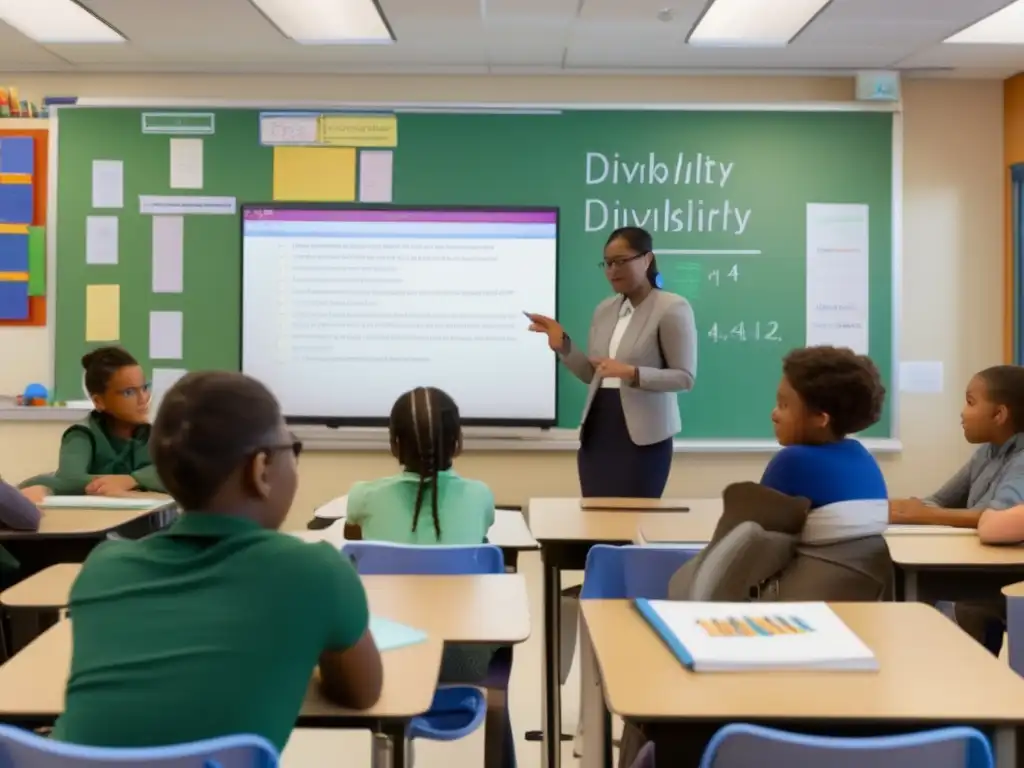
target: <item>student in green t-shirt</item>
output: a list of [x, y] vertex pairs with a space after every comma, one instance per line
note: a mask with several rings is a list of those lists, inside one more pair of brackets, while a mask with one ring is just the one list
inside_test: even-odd
[[140, 541], [108, 541], [92, 551], [71, 591], [73, 654], [64, 712], [54, 728], [54, 738], [84, 745], [126, 747], [168, 745], [233, 734], [259, 734], [283, 749], [295, 722], [316, 666], [325, 695], [343, 706], [363, 710], [378, 701], [383, 680], [380, 655], [371, 635], [366, 593], [351, 564], [327, 543], [310, 544], [278, 531], [291, 506], [297, 487], [296, 461], [302, 445], [287, 431], [276, 399], [260, 382], [238, 373], [206, 372], [185, 375], [165, 396], [150, 441], [155, 465], [169, 492], [185, 512], [169, 528]]

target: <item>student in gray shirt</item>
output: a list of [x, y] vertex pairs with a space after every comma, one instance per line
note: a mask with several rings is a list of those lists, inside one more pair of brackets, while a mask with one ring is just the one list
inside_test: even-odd
[[[977, 529], [984, 516], [986, 522], [999, 517], [1001, 512], [1024, 503], [1024, 367], [1003, 365], [988, 368], [975, 375], [968, 385], [961, 420], [967, 442], [980, 446], [969, 461], [935, 493], [923, 499], [903, 499], [890, 501], [890, 522], [906, 524], [943, 525]], [[956, 616], [958, 624], [998, 655], [1005, 629], [1005, 602], [999, 597], [988, 600], [956, 603]]]

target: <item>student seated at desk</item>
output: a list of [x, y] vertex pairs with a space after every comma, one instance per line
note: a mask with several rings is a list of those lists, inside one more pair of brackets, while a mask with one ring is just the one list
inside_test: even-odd
[[775, 406], [771, 415], [776, 438], [783, 447], [767, 465], [760, 483], [789, 496], [809, 498], [814, 514], [809, 515], [803, 539], [817, 535], [848, 538], [857, 535], [874, 535], [883, 533], [888, 523], [887, 487], [878, 463], [859, 440], [848, 437], [876, 423], [881, 415], [885, 393], [878, 370], [870, 359], [849, 349], [829, 346], [815, 346], [793, 350], [785, 358]]
[[[495, 502], [491, 490], [482, 482], [459, 477], [451, 467], [462, 448], [461, 422], [457, 405], [447, 393], [434, 387], [421, 387], [402, 394], [392, 408], [389, 423], [391, 452], [405, 470], [398, 474], [373, 481], [356, 483], [349, 492], [345, 530], [345, 538], [417, 545], [482, 545], [495, 517]], [[483, 645], [447, 645], [443, 655], [440, 682], [472, 684], [482, 682], [496, 647]]]
[[297, 486], [296, 460], [302, 446], [288, 432], [275, 399], [262, 383], [239, 373], [202, 372], [185, 375], [166, 394], [153, 430], [152, 447], [155, 464], [170, 493], [185, 512], [169, 528], [140, 541], [107, 541], [92, 551], [71, 591], [73, 651], [65, 710], [53, 730], [55, 739], [84, 745], [124, 747], [168, 745], [234, 734], [259, 734], [283, 750], [299, 712], [316, 665], [325, 695], [345, 707], [365, 710], [379, 699], [382, 683], [382, 662], [369, 628], [367, 595], [352, 565], [327, 543], [309, 544], [277, 530], [288, 514]]
[[[979, 446], [969, 461], [935, 493], [922, 499], [915, 498], [894, 500], [889, 504], [892, 523], [951, 526], [977, 529], [981, 538], [991, 543], [1014, 541], [1016, 512], [1010, 513], [1010, 508], [1024, 504], [1024, 367], [1001, 365], [982, 370], [972, 378], [966, 390], [961, 422], [967, 443]], [[991, 601], [970, 601], [957, 603], [955, 607], [957, 623], [994, 653], [999, 654], [1005, 629], [1005, 602], [1001, 596], [994, 596]]]
[[495, 517], [495, 501], [492, 491], [482, 482], [461, 477], [451, 468], [462, 447], [461, 421], [457, 405], [445, 391], [431, 387], [421, 387], [401, 395], [392, 408], [389, 423], [391, 453], [403, 467], [403, 472], [377, 480], [356, 483], [349, 492], [345, 533], [347, 539], [362, 539], [404, 544], [439, 545], [474, 545], [483, 543]]
[[95, 408], [83, 421], [68, 428], [62, 438], [56, 474], [38, 476], [24, 482], [22, 486], [43, 485], [56, 495], [97, 495], [116, 496], [131, 491], [166, 491], [151, 461], [148, 444], [151, 430], [149, 423], [150, 386], [136, 360], [121, 347], [100, 347], [82, 357], [85, 386]]

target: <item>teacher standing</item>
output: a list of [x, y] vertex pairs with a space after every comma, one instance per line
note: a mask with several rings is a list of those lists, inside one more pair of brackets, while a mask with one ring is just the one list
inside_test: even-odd
[[691, 390], [695, 381], [698, 345], [693, 310], [684, 297], [661, 290], [662, 279], [658, 272], [651, 234], [639, 227], [624, 227], [610, 233], [600, 265], [617, 295], [598, 304], [590, 326], [586, 352], [570, 338], [555, 319], [531, 313], [530, 331], [547, 334], [549, 346], [572, 373], [589, 387], [581, 422], [581, 442], [578, 454], [578, 470], [582, 497], [659, 498], [664, 493], [671, 467], [674, 435], [682, 429], [676, 392]]

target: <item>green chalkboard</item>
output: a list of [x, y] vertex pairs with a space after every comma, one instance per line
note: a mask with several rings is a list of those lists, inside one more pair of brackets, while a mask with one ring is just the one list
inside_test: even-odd
[[[893, 285], [892, 222], [893, 200], [893, 115], [881, 112], [661, 111], [612, 112], [579, 110], [540, 114], [401, 113], [394, 163], [394, 202], [401, 204], [549, 205], [561, 208], [558, 314], [572, 336], [585, 339], [594, 306], [610, 292], [598, 265], [607, 233], [617, 225], [638, 224], [652, 230], [667, 288], [687, 296], [695, 310], [700, 338], [698, 378], [694, 391], [680, 396], [686, 438], [746, 440], [772, 437], [769, 418], [783, 354], [805, 343], [807, 320], [807, 206], [814, 203], [867, 205], [869, 222], [869, 352], [888, 383], [892, 376]], [[170, 194], [168, 135], [141, 133], [141, 109], [80, 108], [60, 111], [58, 165], [57, 396], [80, 397], [82, 377], [76, 360], [89, 346], [84, 337], [85, 284], [120, 282], [122, 343], [140, 354], [148, 349], [148, 312], [156, 308], [184, 311], [184, 360], [168, 368], [239, 368], [240, 230], [236, 216], [188, 216], [186, 221], [184, 293], [154, 295], [151, 290], [151, 218], [139, 213], [138, 196]], [[237, 197], [239, 205], [271, 199], [274, 150], [259, 145], [259, 114], [251, 110], [215, 110], [217, 132], [205, 137], [205, 195]], [[125, 206], [121, 216], [121, 262], [116, 267], [85, 264], [85, 217], [90, 214], [91, 163], [96, 159], [124, 160]], [[586, 389], [560, 370], [558, 414], [560, 426], [577, 426]], [[867, 436], [888, 436], [893, 432], [890, 408]]]

